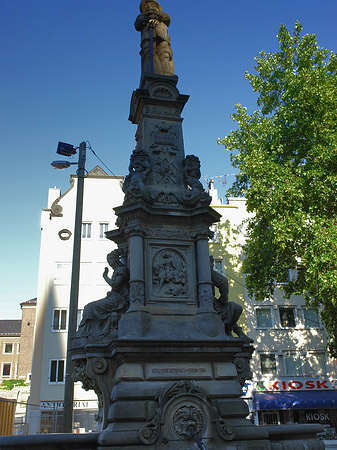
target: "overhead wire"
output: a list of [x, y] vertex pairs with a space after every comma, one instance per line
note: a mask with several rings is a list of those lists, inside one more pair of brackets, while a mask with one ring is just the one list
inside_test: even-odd
[[93, 154], [103, 165], [115, 178], [120, 178], [114, 174], [114, 173], [103, 161], [96, 153], [91, 146], [90, 142], [88, 141], [86, 141], [87, 147]]

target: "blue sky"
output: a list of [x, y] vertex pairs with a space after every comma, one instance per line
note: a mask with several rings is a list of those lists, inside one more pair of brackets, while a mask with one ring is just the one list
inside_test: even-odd
[[[2, 194], [1, 205], [2, 216], [0, 234], [0, 319], [20, 318], [19, 303], [36, 296], [40, 235], [40, 221], [41, 209], [46, 207], [48, 187], [58, 186], [64, 192], [69, 186], [70, 171], [56, 172], [49, 163], [56, 158], [55, 150], [59, 140], [77, 145], [84, 140], [89, 140], [94, 150], [116, 175], [126, 175], [130, 155], [134, 147], [135, 126], [128, 122], [129, 106], [132, 91], [138, 87], [140, 74], [139, 35], [132, 26], [139, 11], [140, 0], [0, 0], [0, 138], [2, 165], [0, 181]], [[228, 155], [223, 147], [217, 145], [216, 139], [229, 133], [233, 126], [230, 116], [234, 111], [234, 104], [239, 102], [254, 110], [256, 97], [244, 77], [244, 71], [253, 71], [254, 57], [262, 50], [277, 51], [277, 33], [282, 23], [292, 30], [297, 19], [303, 24], [303, 33], [316, 33], [319, 45], [337, 52], [336, 26], [337, 0], [270, 0], [242, 1], [161, 0], [162, 9], [171, 15], [170, 37], [174, 55], [175, 71], [179, 78], [178, 87], [181, 93], [191, 96], [183, 112], [183, 125], [186, 154], [197, 154], [201, 160], [203, 177], [207, 177], [233, 173]], [[91, 169], [99, 162], [89, 153], [86, 168]], [[224, 189], [220, 183], [216, 187]]]

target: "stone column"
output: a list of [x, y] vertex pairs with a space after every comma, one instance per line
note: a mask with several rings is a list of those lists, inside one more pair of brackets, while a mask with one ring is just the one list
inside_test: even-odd
[[141, 227], [135, 227], [132, 232], [129, 238], [130, 266], [130, 306], [129, 311], [133, 311], [144, 307], [145, 296], [144, 293], [144, 256], [143, 235]]
[[213, 305], [213, 297], [211, 275], [209, 257], [208, 236], [205, 232], [197, 236], [197, 262], [198, 284], [198, 289], [199, 309], [203, 312], [214, 312]]

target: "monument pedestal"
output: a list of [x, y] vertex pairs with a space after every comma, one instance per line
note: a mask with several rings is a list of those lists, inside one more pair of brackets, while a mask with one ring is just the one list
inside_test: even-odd
[[75, 351], [73, 356], [77, 369], [77, 379], [81, 379], [81, 373], [86, 375], [86, 383], [95, 386], [101, 400], [100, 418], [102, 431], [98, 443], [103, 448], [121, 448], [126, 445], [130, 448], [177, 449], [194, 448], [195, 440], [191, 437], [194, 431], [208, 449], [222, 448], [230, 442], [255, 440], [249, 448], [268, 448], [268, 433], [264, 430], [254, 426], [246, 418], [249, 411], [246, 403], [242, 398], [242, 383], [249, 374], [249, 361], [253, 348], [237, 338], [228, 338], [224, 340], [176, 341], [127, 340], [119, 339], [105, 344], [85, 346], [85, 351]]
[[[177, 341], [128, 340], [120, 339], [96, 345], [90, 343], [83, 349], [74, 350], [73, 359], [76, 365], [75, 379], [83, 381], [84, 387], [95, 389], [100, 401], [98, 450], [145, 450], [179, 450], [205, 448], [209, 450], [303, 450], [324, 450], [324, 444], [315, 437], [321, 426], [303, 426], [257, 427], [246, 419], [249, 411], [246, 403], [242, 398], [242, 384], [249, 375], [249, 362], [253, 348], [237, 338], [223, 340]], [[203, 447], [199, 447], [193, 435], [197, 437]]]

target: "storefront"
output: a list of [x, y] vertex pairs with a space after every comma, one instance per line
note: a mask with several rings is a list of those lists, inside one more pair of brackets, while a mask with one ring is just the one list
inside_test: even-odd
[[281, 378], [283, 379], [264, 380], [254, 383], [253, 396], [253, 406], [258, 423], [262, 425], [288, 424], [297, 423], [301, 424], [312, 423], [319, 423], [330, 429], [330, 433], [334, 433], [337, 428], [337, 391], [334, 387], [334, 380], [318, 378], [301, 378], [291, 379]]
[[[81, 433], [95, 431], [97, 426], [96, 419], [98, 408], [98, 402], [94, 400], [87, 400], [83, 401], [74, 401], [74, 410], [73, 433]], [[40, 433], [58, 433], [62, 432], [63, 406], [64, 404], [62, 400], [58, 402], [42, 402], [40, 407], [41, 411], [41, 420]]]

